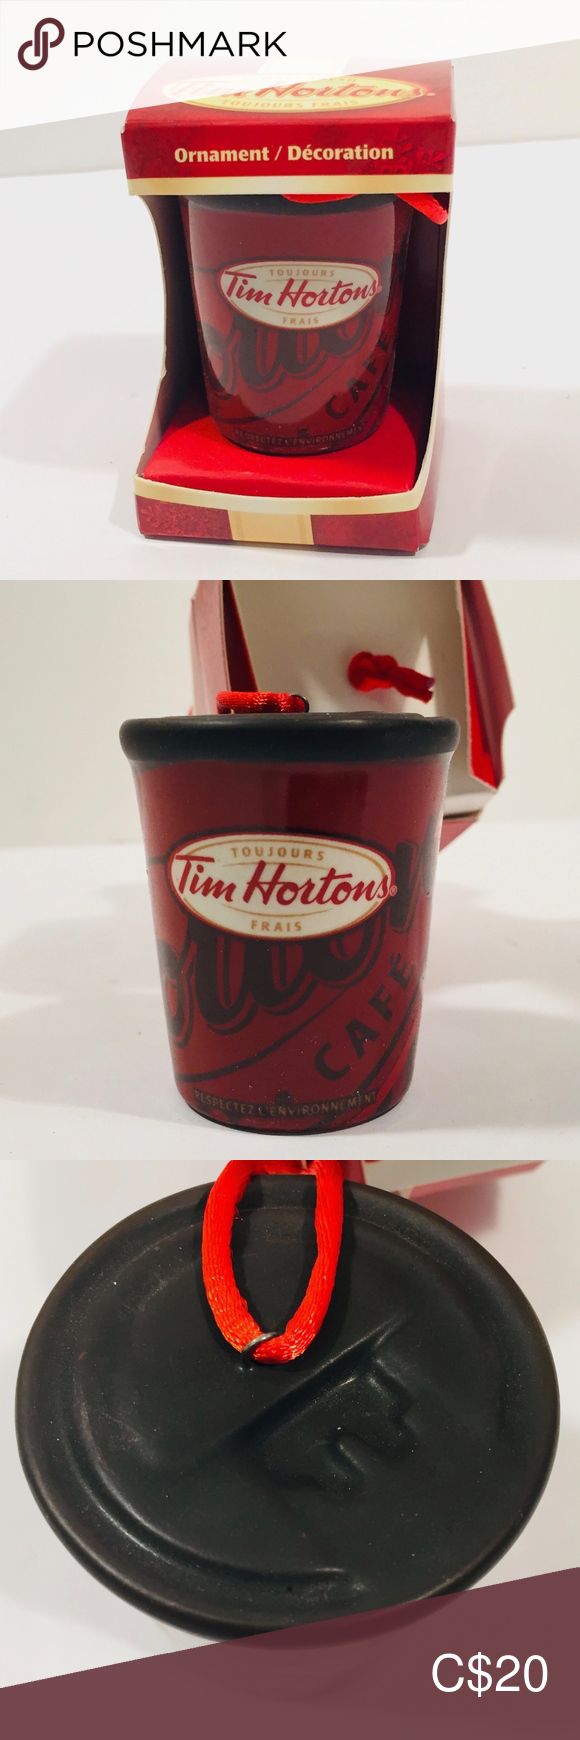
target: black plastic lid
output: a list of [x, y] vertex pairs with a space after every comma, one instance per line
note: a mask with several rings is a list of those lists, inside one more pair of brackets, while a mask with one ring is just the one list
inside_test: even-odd
[[318, 218], [326, 213], [346, 213], [353, 210], [370, 209], [392, 204], [397, 196], [393, 193], [358, 194], [340, 199], [333, 198], [303, 201], [280, 195], [268, 195], [264, 194], [242, 195], [233, 192], [225, 196], [186, 194], [187, 204], [224, 211], [244, 211], [280, 215], [295, 212], [307, 217]]
[[433, 755], [451, 755], [457, 744], [460, 730], [455, 720], [440, 717], [363, 711], [348, 713], [318, 713], [187, 716], [125, 721], [120, 730], [121, 747], [131, 761], [146, 765], [194, 760], [244, 761], [252, 758], [284, 763], [316, 761], [345, 762], [418, 759]]
[[[500, 1558], [525, 1523], [547, 1479], [557, 1435], [559, 1398], [551, 1355], [535, 1314], [513, 1281], [484, 1250], [437, 1215], [385, 1192], [346, 1185], [344, 1238], [333, 1299], [321, 1333], [302, 1359], [281, 1367], [241, 1359], [221, 1337], [207, 1305], [200, 1274], [200, 1235], [207, 1187], [167, 1198], [118, 1225], [81, 1256], [50, 1295], [33, 1328], [22, 1360], [17, 1393], [17, 1429], [22, 1462], [36, 1498], [55, 1531], [89, 1570], [136, 1605], [189, 1629], [247, 1633], [374, 1609], [468, 1586]], [[246, 1194], [234, 1228], [234, 1264], [242, 1291], [264, 1329], [283, 1326], [302, 1295], [313, 1257], [313, 1179], [298, 1175], [255, 1180]]]

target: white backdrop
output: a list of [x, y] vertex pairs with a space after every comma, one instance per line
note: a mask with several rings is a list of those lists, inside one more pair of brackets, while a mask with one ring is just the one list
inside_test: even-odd
[[[0, 845], [131, 841], [140, 835], [130, 772], [118, 745], [118, 728], [124, 717], [187, 711], [191, 701], [188, 626], [190, 583], [5, 583], [0, 586], [0, 791]], [[505, 738], [506, 784], [489, 807], [484, 826], [494, 818], [548, 818], [580, 814], [577, 756], [578, 729], [577, 668], [580, 639], [580, 582], [553, 582], [548, 578], [532, 583], [497, 581], [487, 587], [508, 660], [517, 705]]]
[[[117, 114], [127, 107], [167, 54], [129, 56], [126, 38], [137, 27], [149, 40], [154, 31], [161, 44], [172, 32], [186, 31], [191, 37], [204, 29], [209, 46], [221, 29], [234, 41], [244, 24], [273, 37], [284, 29], [286, 57], [231, 59], [224, 53], [202, 60], [197, 54], [172, 64], [202, 77], [225, 77], [239, 86], [263, 84], [264, 71], [291, 79], [450, 58], [456, 60], [567, 42], [578, 37], [578, 0], [499, 0], [476, 5], [460, 0], [357, 0], [356, 8], [344, 0], [253, 0], [250, 18], [240, 16], [239, 0], [200, 0], [193, 10], [178, 0], [141, 0], [137, 12], [132, 0], [85, 0], [80, 13], [77, 0], [59, 0], [58, 16], [66, 28], [63, 44], [51, 51], [39, 77], [30, 78], [17, 59], [19, 44], [31, 37], [39, 15], [37, 0], [0, 0], [2, 128], [7, 131], [83, 117]], [[562, 117], [573, 94], [568, 82], [569, 56], [562, 56], [559, 75], [544, 81], [540, 107], [560, 134], [569, 130]], [[118, 54], [112, 38], [101, 54], [93, 47], [73, 55], [73, 35], [79, 29], [96, 37], [111, 31], [123, 38], [124, 48]], [[494, 114], [489, 109], [478, 116], [475, 135], [466, 117], [467, 134], [472, 137], [496, 137]], [[537, 136], [538, 93], [531, 88], [528, 100], [536, 116], [532, 135]], [[75, 167], [75, 135], [69, 135], [73, 155], [68, 167]], [[10, 168], [17, 168], [19, 152], [9, 153]], [[105, 130], [96, 136], [101, 142], [113, 136]]]

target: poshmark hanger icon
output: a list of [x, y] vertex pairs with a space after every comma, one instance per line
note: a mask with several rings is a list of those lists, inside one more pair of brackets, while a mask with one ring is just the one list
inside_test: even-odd
[[47, 63], [50, 49], [57, 47], [63, 42], [65, 34], [64, 25], [54, 17], [44, 17], [36, 24], [32, 38], [21, 45], [18, 51], [18, 62], [26, 70], [36, 71], [44, 67]]

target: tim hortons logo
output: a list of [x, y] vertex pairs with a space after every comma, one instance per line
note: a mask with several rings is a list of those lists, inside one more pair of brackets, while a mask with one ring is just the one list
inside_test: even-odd
[[290, 86], [271, 85], [260, 90], [229, 93], [207, 97], [181, 94], [181, 100], [195, 102], [200, 105], [240, 112], [285, 113], [324, 112], [365, 108], [402, 103], [430, 94], [427, 87], [421, 84], [375, 75], [347, 75], [330, 79], [308, 82], [298, 82]]
[[374, 849], [322, 837], [249, 833], [198, 839], [176, 849], [169, 860], [169, 877], [174, 892], [187, 910], [222, 930], [259, 939], [293, 939], [323, 936], [349, 929], [367, 919], [398, 891], [392, 861]]
[[381, 289], [381, 280], [375, 268], [359, 264], [327, 262], [260, 261], [226, 266], [219, 273], [220, 290], [228, 303], [252, 320], [279, 328], [327, 327], [343, 322], [366, 307]]

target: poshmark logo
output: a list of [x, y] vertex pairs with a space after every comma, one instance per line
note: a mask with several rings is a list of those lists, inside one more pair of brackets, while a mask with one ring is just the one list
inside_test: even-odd
[[18, 60], [23, 69], [32, 71], [41, 70], [47, 63], [50, 49], [60, 46], [64, 39], [65, 31], [62, 22], [52, 17], [44, 17], [35, 26], [32, 38], [21, 45], [18, 51]]
[[394, 868], [389, 858], [373, 849], [323, 837], [249, 833], [202, 838], [176, 848], [168, 864], [169, 882], [182, 905], [191, 913], [222, 930], [257, 939], [296, 939], [328, 935], [354, 927], [372, 915], [397, 892]]
[[[286, 32], [281, 30], [275, 37], [268, 32], [240, 31], [229, 37], [222, 30], [215, 34], [202, 30], [192, 37], [181, 31], [158, 32], [130, 31], [126, 37], [114, 30], [108, 30], [95, 37], [92, 31], [76, 30], [72, 37], [73, 55], [75, 59], [85, 52], [93, 51], [107, 59], [116, 58], [123, 54], [139, 58], [160, 55], [164, 58], [181, 58], [190, 54], [206, 60], [225, 55], [231, 59], [241, 59], [249, 55], [259, 59], [275, 55], [287, 56], [283, 42]], [[46, 17], [39, 20], [30, 39], [23, 43], [18, 50], [18, 61], [25, 70], [38, 71], [47, 64], [50, 50], [61, 45], [65, 36], [64, 26], [58, 19]]]
[[304, 262], [261, 261], [223, 267], [219, 274], [220, 291], [228, 303], [252, 320], [279, 328], [327, 327], [341, 323], [366, 307], [381, 289], [380, 277], [375, 268], [345, 263], [308, 261]]

